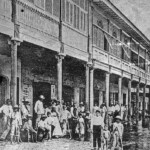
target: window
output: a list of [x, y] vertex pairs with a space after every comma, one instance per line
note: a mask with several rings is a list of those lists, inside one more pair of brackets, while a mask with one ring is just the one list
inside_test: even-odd
[[77, 29], [79, 29], [79, 17], [80, 13], [79, 15], [80, 11], [78, 6], [77, 8]]
[[51, 14], [52, 14], [52, 0], [46, 0], [45, 3], [45, 10]]
[[144, 59], [141, 57], [139, 57], [139, 67], [144, 70], [145, 70], [145, 59]]
[[61, 17], [62, 15], [62, 19], [64, 22], [66, 17], [65, 16], [66, 11], [64, 10], [66, 10], [65, 7], [65, 0], [61, 0], [62, 2], [61, 7], [62, 5]]
[[34, 3], [34, 0], [28, 0], [29, 2]]
[[132, 51], [131, 52], [131, 62], [135, 64], [137, 67], [138, 65], [138, 55]]
[[74, 5], [70, 4], [70, 24], [74, 23], [73, 22], [73, 6]]
[[53, 15], [57, 17], [61, 16], [60, 15], [60, 10], [59, 12], [60, 8], [60, 0], [53, 0]]
[[80, 7], [84, 9], [84, 0], [80, 0]]
[[74, 28], [78, 27], [76, 25], [76, 17], [77, 19], [76, 14], [76, 10], [77, 8], [75, 4], [74, 7]]
[[109, 44], [105, 36], [104, 37], [104, 49], [105, 51], [109, 51]]
[[66, 22], [70, 23], [69, 22], [69, 13], [70, 15], [69, 8], [69, 3], [70, 2], [66, 1]]
[[45, 9], [45, 0], [34, 0], [34, 4], [38, 7], [42, 9]]

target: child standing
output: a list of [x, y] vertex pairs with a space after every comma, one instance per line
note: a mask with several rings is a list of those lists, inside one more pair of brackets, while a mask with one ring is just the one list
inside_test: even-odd
[[54, 124], [54, 120], [51, 116], [51, 114], [49, 111], [47, 114], [48, 117], [45, 119], [46, 124], [46, 128], [48, 131], [48, 139], [50, 140], [52, 137], [52, 133], [55, 127], [54, 128], [53, 122]]
[[121, 122], [121, 117], [120, 116], [116, 116], [115, 121], [113, 124], [113, 137], [114, 141], [113, 139], [113, 145], [112, 150], [116, 147], [121, 146], [119, 147], [123, 148], [122, 143], [122, 139], [124, 128], [122, 123]]
[[108, 143], [110, 139], [110, 135], [111, 136], [109, 129], [108, 131], [108, 126], [106, 124], [103, 131], [103, 141], [104, 139], [103, 146], [103, 150], [108, 150]]
[[15, 142], [14, 141], [13, 138], [14, 140], [14, 135], [16, 139], [19, 144], [20, 136], [20, 129], [22, 124], [21, 115], [19, 111], [19, 109], [18, 105], [15, 105], [14, 108], [14, 110], [11, 117], [12, 121], [11, 132], [10, 136], [11, 134], [11, 143]]
[[85, 132], [85, 125], [84, 120], [81, 113], [80, 115], [79, 113], [78, 125], [77, 126], [79, 130], [79, 140], [83, 140]]

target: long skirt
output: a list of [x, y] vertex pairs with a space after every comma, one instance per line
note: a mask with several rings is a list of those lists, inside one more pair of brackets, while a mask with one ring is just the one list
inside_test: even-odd
[[54, 119], [54, 124], [53, 124], [55, 127], [53, 132], [53, 136], [60, 136], [58, 137], [62, 136], [63, 136], [63, 135], [60, 125], [59, 121], [57, 117], [53, 117]]

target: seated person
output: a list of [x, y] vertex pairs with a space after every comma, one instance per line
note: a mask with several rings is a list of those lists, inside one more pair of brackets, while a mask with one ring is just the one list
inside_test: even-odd
[[48, 130], [46, 128], [47, 126], [45, 120], [47, 118], [46, 115], [42, 115], [41, 118], [41, 119], [38, 124], [38, 139], [39, 141], [43, 141], [46, 137], [48, 133]]
[[[24, 124], [22, 130], [26, 130], [28, 133], [28, 142], [29, 140], [29, 134], [32, 134], [30, 135], [36, 137], [37, 133], [33, 128], [32, 123], [32, 117], [29, 113], [26, 120], [25, 118], [24, 120]], [[36, 143], [36, 140], [35, 141]]]
[[54, 120], [51, 116], [51, 112], [47, 112], [47, 116], [48, 116], [45, 120], [46, 124], [46, 128], [48, 132], [48, 139], [51, 139], [52, 138], [52, 134], [55, 127], [53, 124], [54, 122]]

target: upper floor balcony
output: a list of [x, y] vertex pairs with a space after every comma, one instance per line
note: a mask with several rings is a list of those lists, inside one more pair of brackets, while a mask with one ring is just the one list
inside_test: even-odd
[[[93, 58], [97, 61], [103, 63], [104, 65], [108, 65], [111, 66], [117, 70], [119, 70], [129, 74], [131, 78], [131, 73], [135, 78], [139, 79], [140, 77], [141, 81], [141, 82], [145, 82], [145, 79], [150, 80], [149, 70], [149, 66], [147, 63], [150, 61], [145, 57], [144, 59], [142, 52], [142, 50], [140, 54], [137, 54], [132, 48], [127, 45], [126, 45], [121, 41], [112, 36], [108, 33], [103, 30], [99, 27], [95, 25], [93, 25]], [[134, 55], [131, 53], [134, 52]], [[137, 64], [138, 62], [138, 66]]]

